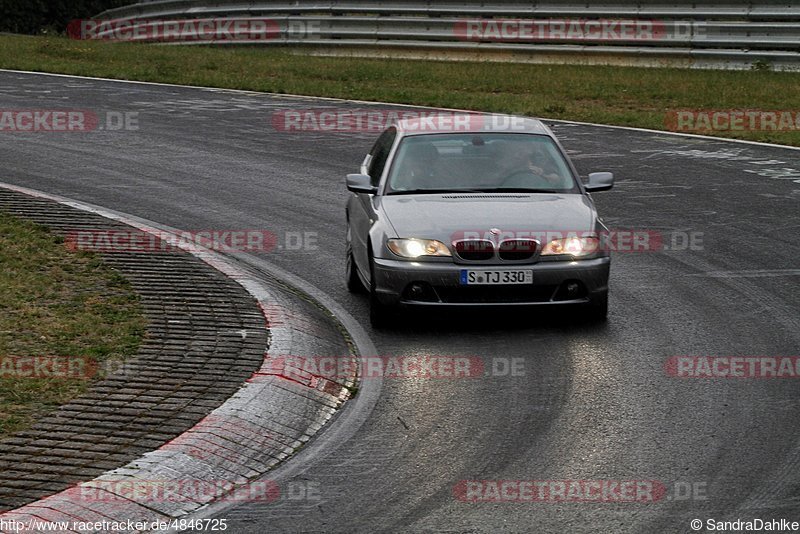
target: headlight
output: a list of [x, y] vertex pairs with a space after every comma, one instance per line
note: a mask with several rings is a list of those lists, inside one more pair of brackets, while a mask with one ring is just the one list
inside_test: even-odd
[[542, 256], [563, 255], [570, 255], [574, 257], [583, 257], [593, 254], [599, 250], [599, 238], [595, 237], [567, 237], [569, 238], [557, 239], [549, 242], [544, 248], [541, 254]]
[[399, 256], [412, 259], [424, 256], [451, 256], [451, 253], [445, 244], [439, 241], [422, 239], [390, 239], [387, 244], [390, 251]]

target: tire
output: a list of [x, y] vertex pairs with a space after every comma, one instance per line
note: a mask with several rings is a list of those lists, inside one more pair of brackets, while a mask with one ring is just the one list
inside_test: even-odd
[[382, 329], [387, 327], [390, 323], [391, 311], [389, 307], [380, 302], [374, 290], [370, 290], [370, 322], [372, 327], [376, 329]]
[[370, 285], [369, 292], [370, 320], [371, 326], [376, 329], [381, 329], [387, 327], [391, 321], [392, 313], [392, 308], [382, 303], [379, 299], [376, 292], [374, 269], [372, 256], [371, 252], [369, 256], [370, 270]]
[[608, 294], [606, 293], [601, 296], [591, 300], [585, 309], [585, 317], [589, 322], [596, 323], [601, 323], [607, 321], [608, 311]]
[[347, 288], [350, 293], [360, 294], [365, 293], [366, 288], [364, 286], [359, 276], [353, 255], [352, 246], [348, 242], [346, 252], [346, 265], [345, 269], [346, 285]]

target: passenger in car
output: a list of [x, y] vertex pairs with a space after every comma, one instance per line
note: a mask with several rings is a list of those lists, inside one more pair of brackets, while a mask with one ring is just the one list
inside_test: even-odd
[[396, 190], [412, 190], [433, 188], [432, 180], [435, 176], [437, 163], [439, 159], [439, 153], [435, 146], [429, 143], [416, 143], [407, 147], [399, 164], [398, 173], [393, 181], [392, 188]]

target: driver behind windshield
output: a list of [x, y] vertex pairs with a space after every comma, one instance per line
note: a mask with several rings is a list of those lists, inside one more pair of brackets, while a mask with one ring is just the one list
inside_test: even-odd
[[572, 188], [571, 180], [561, 174], [551, 155], [547, 153], [546, 148], [538, 142], [498, 141], [497, 145], [498, 176], [499, 182], [496, 186], [506, 188], [559, 189]]
[[420, 192], [465, 191], [477, 192], [492, 191], [524, 191], [557, 192], [573, 190], [575, 185], [572, 175], [556, 148], [548, 138], [530, 135], [502, 134], [484, 134], [480, 135], [426, 135], [404, 140], [400, 147], [389, 177], [389, 190], [397, 194]]

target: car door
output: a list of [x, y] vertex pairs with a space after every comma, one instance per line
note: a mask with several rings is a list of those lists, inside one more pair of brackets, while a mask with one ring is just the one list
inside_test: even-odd
[[[368, 254], [369, 232], [377, 217], [373, 204], [374, 195], [366, 194], [355, 194], [349, 204], [349, 217], [354, 258], [362, 274], [370, 277], [370, 270]], [[377, 187], [379, 185], [397, 134], [396, 128], [388, 128], [378, 139], [365, 160], [362, 171], [370, 176], [372, 185]]]

